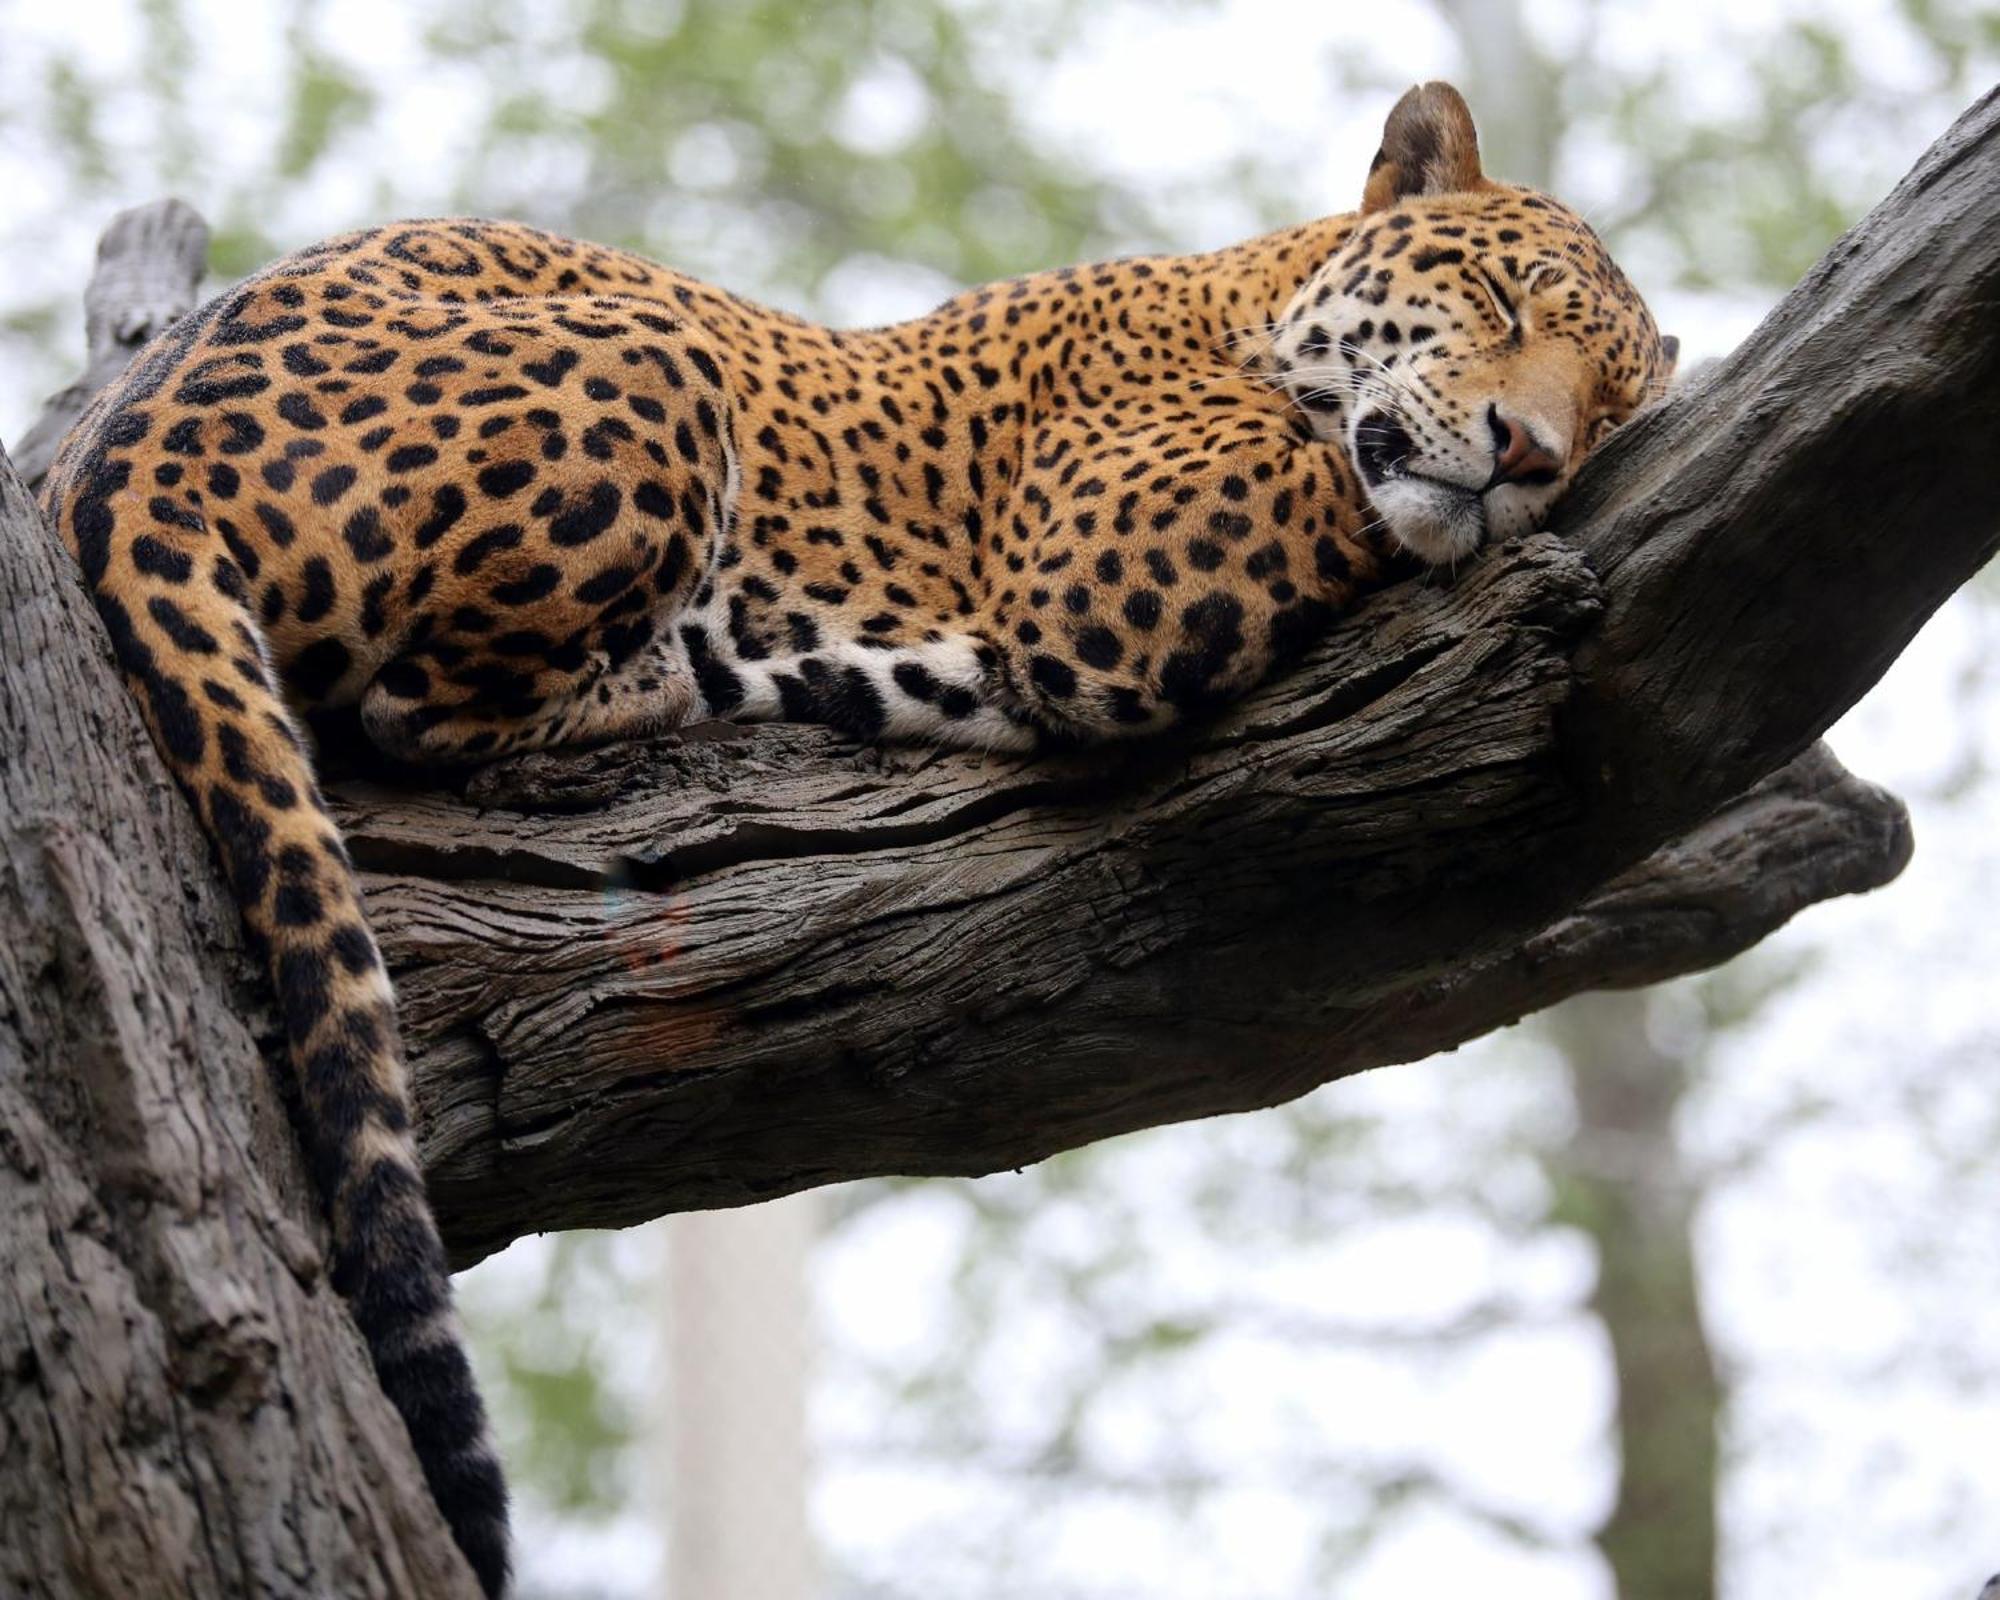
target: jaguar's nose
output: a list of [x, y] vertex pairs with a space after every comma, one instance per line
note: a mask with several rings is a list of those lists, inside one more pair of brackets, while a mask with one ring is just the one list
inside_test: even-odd
[[1485, 487], [1489, 489], [1503, 482], [1536, 485], [1552, 484], [1561, 472], [1562, 460], [1539, 441], [1526, 423], [1502, 413], [1497, 404], [1490, 404], [1487, 418], [1494, 445], [1494, 462], [1492, 475]]

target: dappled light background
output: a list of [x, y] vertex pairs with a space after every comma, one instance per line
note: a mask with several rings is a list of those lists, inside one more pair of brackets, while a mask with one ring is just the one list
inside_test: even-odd
[[[1918, 857], [1888, 891], [1815, 910], [1727, 970], [1650, 993], [1574, 1006], [1438, 1060], [1338, 1083], [1282, 1111], [1151, 1132], [982, 1182], [869, 1183], [823, 1196], [809, 1274], [816, 1308], [807, 1504], [828, 1600], [1294, 1600], [1452, 1593], [1582, 1600], [1691, 1596], [1690, 1560], [1726, 1595], [1970, 1600], [2000, 1558], [2000, 1352], [1999, 1074], [2000, 711], [1992, 579], [1956, 597], [1831, 740], [1846, 763], [1911, 802]], [[0, 1], [0, 437], [15, 437], [82, 359], [80, 296], [97, 230], [117, 207], [177, 193], [212, 220], [219, 282], [325, 233], [398, 214], [497, 213], [631, 247], [795, 310], [844, 322], [892, 321], [969, 283], [1104, 253], [1203, 248], [1354, 203], [1393, 93], [1430, 75], [1458, 81], [1479, 115], [1490, 171], [1557, 190], [1598, 225], [1692, 361], [1722, 355], [1996, 76], [2000, 8], [1950, 0], [1384, 1], [1364, 7], [1269, 0], [546, 0]], [[520, 1497], [525, 1594], [666, 1596], [662, 1229], [525, 1241], [462, 1279]], [[1672, 1521], [1620, 1503], [1620, 1475], [1671, 1489]]]

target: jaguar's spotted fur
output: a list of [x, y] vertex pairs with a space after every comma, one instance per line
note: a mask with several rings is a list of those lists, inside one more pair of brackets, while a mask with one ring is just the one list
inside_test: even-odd
[[1393, 112], [1361, 209], [1207, 255], [1122, 260], [988, 286], [896, 328], [840, 333], [767, 310], [632, 256], [498, 222], [429, 222], [370, 229], [298, 252], [189, 317], [148, 348], [70, 438], [46, 492], [157, 740], [213, 836], [273, 976], [302, 1085], [313, 1161], [333, 1218], [337, 1272], [448, 1519], [489, 1593], [506, 1583], [504, 1491], [451, 1313], [448, 1280], [413, 1150], [389, 984], [292, 715], [297, 705], [355, 703], [372, 739], [407, 759], [463, 763], [534, 747], [651, 735], [697, 715], [820, 719], [865, 736], [929, 737], [989, 748], [1147, 733], [1248, 688], [1388, 573], [1399, 552], [1445, 561], [1536, 520], [1598, 436], [1654, 392], [1671, 360], [1645, 309], [1587, 227], [1552, 200], [1484, 179], [1470, 119], [1454, 90], [1429, 84]]

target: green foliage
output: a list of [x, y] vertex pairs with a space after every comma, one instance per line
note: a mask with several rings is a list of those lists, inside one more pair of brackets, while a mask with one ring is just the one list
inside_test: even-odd
[[198, 81], [196, 49], [180, 0], [140, 0], [141, 42], [140, 75], [147, 97], [157, 109], [156, 157], [160, 174], [169, 190], [186, 182], [196, 170], [198, 142], [188, 103], [188, 87]]
[[513, 1274], [503, 1284], [480, 1278], [466, 1295], [465, 1314], [475, 1336], [480, 1377], [493, 1402], [496, 1426], [512, 1477], [549, 1511], [571, 1518], [600, 1518], [629, 1500], [630, 1453], [644, 1431], [643, 1401], [623, 1389], [612, 1376], [612, 1346], [630, 1347], [657, 1318], [644, 1308], [635, 1315], [605, 1315], [648, 1290], [635, 1268], [648, 1251], [629, 1248], [621, 1252], [610, 1234], [577, 1232], [540, 1241], [538, 1270]]
[[67, 52], [51, 56], [44, 71], [49, 131], [69, 157], [75, 178], [92, 187], [106, 183], [111, 175], [107, 151], [98, 131], [98, 102], [75, 58]]
[[376, 99], [353, 71], [317, 46], [303, 24], [295, 21], [286, 38], [290, 53], [288, 109], [275, 154], [275, 176], [290, 183], [307, 175], [327, 156], [339, 135], [365, 124]]
[[[747, 250], [751, 276], [809, 304], [833, 270], [860, 257], [919, 264], [953, 283], [975, 282], [1074, 257], [1107, 234], [1119, 197], [1036, 143], [1008, 99], [985, 81], [977, 16], [926, 0], [860, 0], [844, 6], [802, 6], [795, 0], [689, 0], [669, 10], [631, 0], [576, 0], [544, 10], [531, 29], [475, 0], [440, 4], [427, 37], [440, 62], [469, 66], [498, 89], [455, 185], [458, 198], [558, 223], [740, 281]], [[550, 157], [557, 147], [581, 153], [581, 172]]]

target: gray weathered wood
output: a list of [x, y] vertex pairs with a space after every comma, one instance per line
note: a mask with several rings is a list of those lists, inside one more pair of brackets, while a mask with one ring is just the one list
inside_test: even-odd
[[1643, 834], [1682, 825], [1808, 744], [1876, 680], [1932, 611], [2000, 546], [2000, 125], [2000, 89], [1963, 114], [1888, 197], [1833, 246], [1771, 316], [1692, 396], [1642, 418], [1593, 462], [1560, 515], [1605, 581], [1606, 613], [1576, 657], [1581, 689], [1568, 726], [1568, 755], [1593, 804], [1627, 816]]
[[[1444, 1049], [1582, 989], [1654, 981], [1735, 955], [1813, 900], [1886, 882], [1910, 848], [1903, 809], [1816, 749], [1636, 867], [1588, 880], [1585, 820], [1557, 771], [1557, 718], [1570, 684], [1562, 652], [1589, 622], [1589, 575], [1574, 551], [1544, 535], [1486, 560], [1457, 587], [1387, 594], [1296, 673], [1174, 746], [1033, 762], [856, 748], [813, 728], [703, 729], [666, 746], [537, 759], [475, 779], [471, 799], [350, 779], [334, 788], [398, 982], [425, 1119], [433, 1188], [455, 1249], [469, 1259], [529, 1228], [626, 1222], [667, 1209], [730, 1203], [871, 1172], [987, 1172], [1129, 1128], [1279, 1102], [1335, 1075]], [[552, 815], [492, 807], [512, 784], [573, 807]], [[1571, 858], [1553, 860], [1541, 842], [1559, 834]]]
[[31, 489], [38, 486], [64, 434], [73, 426], [95, 394], [115, 377], [145, 344], [195, 305], [206, 268], [209, 228], [200, 215], [184, 202], [168, 199], [129, 209], [116, 215], [98, 239], [96, 265], [85, 291], [86, 369], [77, 380], [49, 399], [42, 414], [13, 448], [14, 468]]
[[0, 1595], [77, 1600], [467, 1596], [479, 1593], [429, 1498], [402, 1423], [383, 1397], [344, 1304], [325, 1281], [323, 1229], [277, 1089], [246, 1018], [263, 1019], [257, 975], [242, 958], [237, 917], [201, 836], [158, 763], [71, 567], [0, 452], [0, 928], [0, 1411]]

